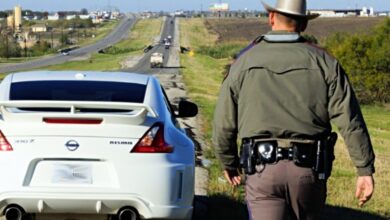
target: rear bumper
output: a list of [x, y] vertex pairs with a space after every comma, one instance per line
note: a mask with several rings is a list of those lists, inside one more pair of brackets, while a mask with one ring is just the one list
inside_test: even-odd
[[158, 218], [162, 219], [166, 218], [183, 219], [191, 219], [193, 207], [191, 206], [169, 205], [156, 205], [149, 202], [134, 194], [111, 194], [69, 193], [64, 194], [34, 193], [22, 192], [24, 193], [5, 193], [0, 195], [0, 214], [3, 215], [4, 209], [11, 204], [16, 204], [20, 206], [28, 213], [69, 213], [92, 214], [100, 214], [104, 215], [111, 214], [117, 214], [118, 210], [124, 207], [129, 206], [135, 208], [143, 219]]

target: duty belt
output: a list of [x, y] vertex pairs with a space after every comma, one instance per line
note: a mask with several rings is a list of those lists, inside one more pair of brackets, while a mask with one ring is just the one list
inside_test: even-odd
[[281, 160], [290, 160], [294, 161], [295, 165], [305, 167], [312, 168], [318, 175], [318, 179], [327, 179], [331, 173], [332, 163], [334, 159], [334, 148], [337, 138], [337, 133], [332, 133], [322, 140], [312, 140], [290, 139], [269, 138], [265, 139], [257, 138], [243, 138], [240, 155], [240, 165], [246, 175], [251, 175], [257, 172], [261, 172], [265, 168], [266, 164], [274, 164]]
[[297, 144], [310, 144], [314, 145], [316, 142], [315, 140], [303, 139], [291, 139], [273, 138], [253, 138], [254, 143], [259, 142], [263, 142], [272, 141], [276, 142], [279, 148], [290, 148]]
[[305, 166], [310, 167], [314, 166], [316, 153], [316, 145], [317, 141], [311, 140], [287, 139], [277, 139], [274, 138], [270, 139], [253, 139], [254, 149], [253, 149], [258, 156], [258, 163], [270, 164], [275, 163], [281, 160], [293, 160], [298, 163]]

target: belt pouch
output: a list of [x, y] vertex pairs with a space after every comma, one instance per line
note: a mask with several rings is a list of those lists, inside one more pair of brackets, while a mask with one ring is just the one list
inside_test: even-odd
[[314, 167], [316, 160], [316, 149], [314, 145], [313, 144], [297, 143], [293, 143], [293, 159], [296, 165], [298, 166], [311, 168]]

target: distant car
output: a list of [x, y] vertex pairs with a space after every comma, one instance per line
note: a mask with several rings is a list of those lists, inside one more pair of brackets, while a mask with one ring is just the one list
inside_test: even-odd
[[7, 219], [22, 219], [30, 214], [63, 213], [95, 214], [121, 220], [128, 219], [191, 219], [194, 190], [194, 144], [177, 122], [178, 117], [194, 117], [197, 113], [196, 105], [187, 101], [181, 101], [178, 105], [178, 110], [174, 111], [160, 83], [154, 76], [119, 72], [63, 72], [37, 71], [10, 74], [0, 83], [0, 170], [2, 177], [0, 181], [0, 213]]
[[149, 45], [145, 47], [143, 51], [145, 53], [149, 52], [153, 47], [153, 45]]
[[69, 54], [69, 52], [62, 52], [61, 54], [65, 56], [68, 56]]
[[170, 43], [172, 43], [172, 36], [170, 34], [167, 38], [167, 41]]
[[172, 44], [168, 41], [167, 41], [164, 43], [165, 49], [169, 49], [171, 45]]

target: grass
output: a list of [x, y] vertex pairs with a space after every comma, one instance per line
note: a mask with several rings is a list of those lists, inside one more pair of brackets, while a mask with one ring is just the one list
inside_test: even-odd
[[156, 36], [157, 37], [158, 37], [161, 31], [162, 26], [162, 22], [163, 22], [161, 18], [157, 18], [153, 19], [146, 19], [139, 21], [131, 32], [128, 39], [122, 41], [117, 44], [116, 46], [120, 48], [133, 48], [134, 51], [140, 51], [149, 45], [155, 43]]
[[[80, 42], [79, 40], [78, 45], [83, 46], [85, 46], [96, 42], [102, 39], [108, 35], [120, 22], [120, 20], [116, 20], [105, 23], [103, 23], [99, 28], [93, 29], [93, 32], [95, 36], [93, 39], [92, 37], [83, 39], [84, 38], [80, 37]], [[90, 30], [89, 30], [88, 33], [92, 31]]]
[[[216, 59], [196, 51], [203, 47], [214, 47], [218, 37], [208, 32], [201, 19], [180, 19], [181, 44], [192, 48], [195, 52], [193, 56], [186, 54], [181, 55], [182, 74], [189, 95], [199, 106], [200, 110], [201, 129], [208, 146], [203, 146], [203, 154], [211, 160], [212, 164], [209, 170], [210, 177], [207, 198], [201, 198], [208, 207], [207, 215], [198, 219], [224, 219], [228, 220], [247, 219], [243, 187], [234, 189], [227, 184], [222, 175], [222, 171], [212, 149], [210, 140], [211, 136], [211, 124], [213, 117], [215, 105], [224, 73], [226, 72], [225, 66], [229, 64], [230, 59]], [[377, 106], [362, 106], [362, 110], [370, 132], [376, 155], [376, 172], [375, 176], [376, 186], [374, 195], [371, 201], [362, 208], [358, 208], [356, 199], [354, 198], [356, 179], [356, 171], [350, 159], [346, 148], [341, 137], [336, 145], [336, 158], [332, 175], [328, 183], [328, 189], [327, 206], [325, 212], [326, 219], [390, 219], [390, 151], [388, 147], [390, 143], [390, 107]]]
[[100, 54], [96, 53], [91, 55], [91, 57], [85, 60], [79, 61], [73, 61], [62, 64], [50, 66], [44, 69], [53, 70], [80, 70], [113, 71], [121, 69], [120, 63], [125, 59], [130, 56], [138, 55], [142, 53], [142, 49], [147, 45], [153, 43], [153, 37], [159, 36], [161, 29], [162, 19], [144, 19], [136, 23], [133, 29], [129, 34], [129, 38], [121, 41], [113, 46], [123, 49], [129, 49], [128, 52], [123, 53], [119, 54]]
[[50, 66], [44, 69], [56, 71], [54, 70], [77, 70], [84, 71], [88, 70], [93, 71], [114, 71], [120, 69], [120, 64], [121, 60], [125, 59], [127, 55], [118, 55], [112, 56], [114, 55], [98, 54], [93, 54], [91, 57], [85, 60], [79, 61], [72, 61], [57, 65]]
[[7, 58], [9, 59], [2, 57], [0, 59], [0, 64], [5, 63], [19, 63], [29, 61], [36, 59], [36, 57], [17, 57]]

